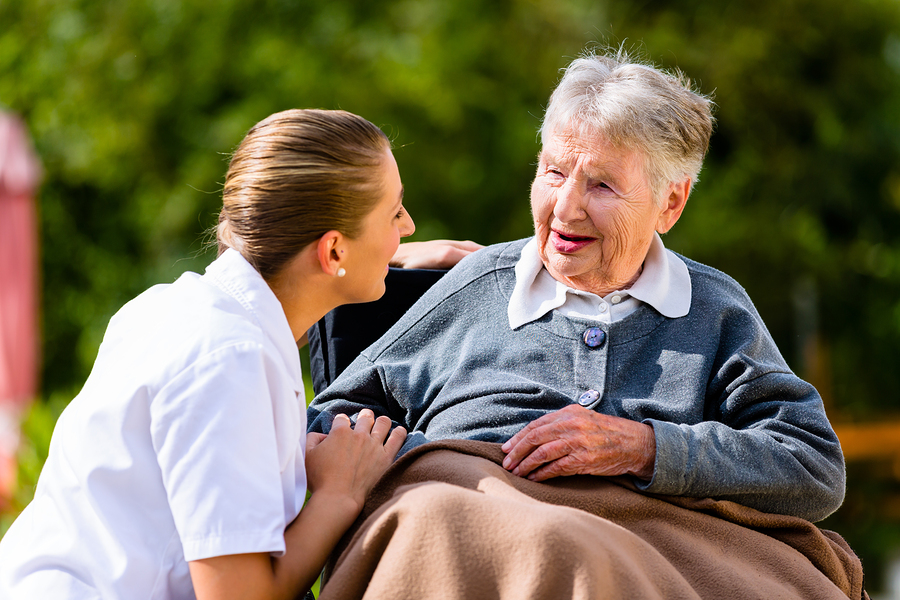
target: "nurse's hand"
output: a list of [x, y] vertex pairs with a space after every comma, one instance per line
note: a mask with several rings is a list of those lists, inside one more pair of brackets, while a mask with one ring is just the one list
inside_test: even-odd
[[448, 269], [452, 267], [469, 254], [484, 247], [472, 241], [442, 240], [433, 240], [424, 242], [413, 242], [401, 243], [390, 262], [390, 266], [406, 268], [441, 269]]
[[320, 494], [353, 500], [357, 507], [357, 514], [362, 508], [366, 496], [396, 456], [406, 437], [406, 430], [399, 426], [391, 431], [392, 421], [387, 417], [381, 416], [376, 419], [372, 410], [364, 409], [358, 415], [356, 425], [352, 425], [349, 416], [342, 414], [336, 415], [329, 434], [308, 434], [306, 464], [308, 487], [313, 494]]
[[188, 562], [197, 600], [291, 600], [301, 595], [312, 586], [321, 571], [330, 552], [361, 511], [366, 495], [399, 451], [406, 436], [406, 431], [399, 427], [390, 432], [391, 422], [387, 417], [376, 418], [370, 409], [360, 412], [354, 427], [346, 415], [337, 415], [328, 434], [308, 434], [307, 439], [306, 467], [309, 489], [313, 492], [298, 516], [286, 529], [284, 538], [286, 553], [274, 559], [269, 553], [236, 554], [212, 557]]

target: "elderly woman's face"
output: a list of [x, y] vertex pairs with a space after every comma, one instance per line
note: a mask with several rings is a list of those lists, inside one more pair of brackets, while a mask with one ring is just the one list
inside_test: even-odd
[[[540, 153], [538, 170], [531, 190], [531, 204], [540, 256], [545, 266], [554, 278], [572, 287], [601, 295], [629, 287], [637, 279], [655, 231], [666, 232], [680, 215], [683, 201], [673, 216], [671, 202], [658, 203], [643, 173], [643, 158], [639, 153], [618, 149], [610, 145], [600, 136], [577, 136], [564, 133], [550, 136]], [[664, 198], [671, 198], [673, 186], [669, 185]], [[685, 188], [685, 200], [690, 181]]]

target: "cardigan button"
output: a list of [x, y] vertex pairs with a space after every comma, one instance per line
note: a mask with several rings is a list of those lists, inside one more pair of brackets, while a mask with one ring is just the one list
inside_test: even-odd
[[598, 327], [591, 327], [586, 330], [583, 335], [583, 340], [586, 345], [592, 348], [602, 347], [606, 340], [607, 336], [605, 331]]
[[583, 393], [578, 399], [578, 404], [582, 406], [587, 406], [593, 403], [600, 398], [600, 394], [596, 390], [590, 389]]

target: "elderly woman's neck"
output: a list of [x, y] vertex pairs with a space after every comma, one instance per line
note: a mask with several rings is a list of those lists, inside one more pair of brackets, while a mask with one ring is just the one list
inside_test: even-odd
[[643, 271], [643, 264], [642, 262], [630, 277], [610, 278], [601, 273], [593, 272], [573, 277], [567, 277], [554, 272], [545, 263], [545, 266], [554, 278], [571, 288], [592, 293], [600, 297], [604, 297], [614, 292], [626, 290], [632, 287], [639, 279]]

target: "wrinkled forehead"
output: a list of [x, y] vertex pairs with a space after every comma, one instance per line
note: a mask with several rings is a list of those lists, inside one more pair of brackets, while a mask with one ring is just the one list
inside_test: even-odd
[[633, 145], [625, 143], [620, 139], [611, 138], [607, 132], [594, 127], [584, 126], [580, 127], [569, 126], [551, 131], [544, 137], [541, 153], [542, 160], [572, 161], [577, 160], [586, 164], [601, 166], [617, 165], [623, 168], [636, 167], [645, 172], [645, 154]]

